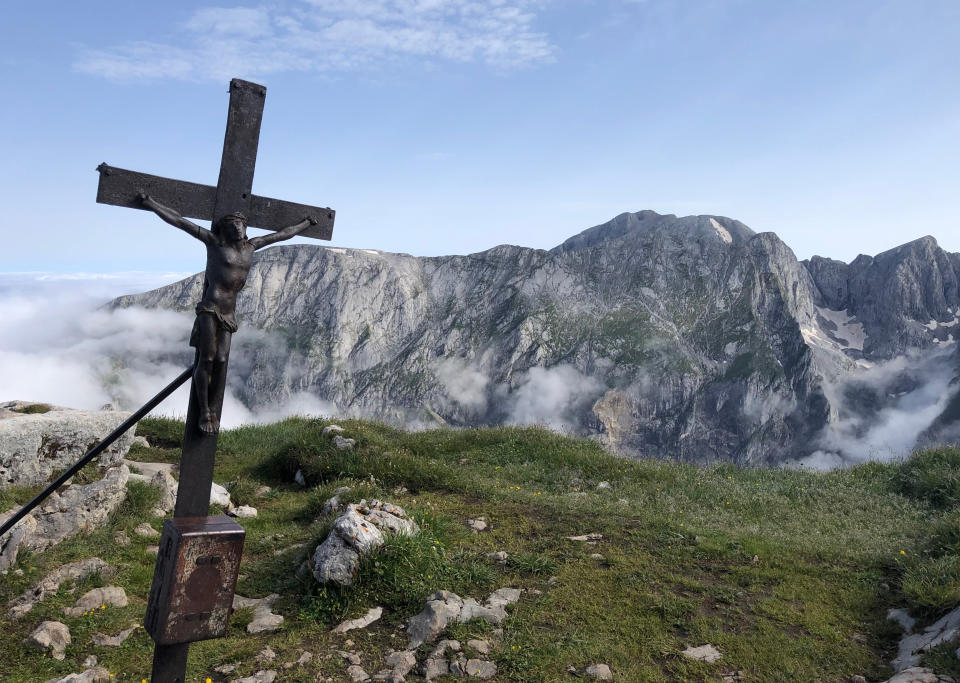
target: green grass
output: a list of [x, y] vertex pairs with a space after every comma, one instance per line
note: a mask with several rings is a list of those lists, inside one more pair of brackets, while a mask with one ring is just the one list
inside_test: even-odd
[[52, 409], [51, 405], [40, 403], [33, 403], [21, 407], [11, 408], [12, 411], [24, 414], [43, 414], [51, 411]]
[[[884, 619], [888, 608], [906, 606], [929, 621], [960, 603], [960, 508], [956, 502], [960, 453], [955, 449], [928, 450], [901, 464], [870, 464], [830, 473], [742, 468], [727, 464], [703, 468], [677, 463], [621, 460], [604, 453], [597, 444], [531, 428], [440, 430], [410, 433], [367, 421], [338, 421], [358, 444], [352, 453], [339, 453], [320, 432], [329, 421], [295, 418], [272, 425], [244, 427], [221, 434], [215, 480], [227, 484], [237, 502], [256, 506], [260, 516], [242, 521], [247, 533], [238, 593], [252, 598], [278, 592], [284, 628], [273, 634], [248, 635], [249, 609], [235, 613], [227, 638], [192, 645], [188, 680], [225, 680], [212, 671], [219, 664], [242, 662], [232, 679], [259, 670], [252, 657], [268, 643], [279, 655], [274, 669], [308, 649], [316, 656], [309, 666], [282, 672], [282, 680], [313, 681], [319, 673], [344, 680], [345, 666], [336, 653], [346, 638], [329, 633], [338, 621], [382, 605], [384, 616], [365, 630], [350, 634], [369, 674], [378, 670], [389, 648], [402, 649], [407, 640], [399, 626], [421, 609], [426, 596], [441, 588], [481, 600], [501, 586], [527, 589], [507, 620], [493, 653], [501, 681], [565, 681], [567, 667], [605, 661], [620, 681], [715, 680], [725, 671], [741, 670], [750, 681], [842, 681], [857, 673], [877, 681], [890, 676], [900, 628]], [[82, 669], [79, 662], [92, 653], [121, 681], [148, 678], [153, 644], [141, 629], [118, 649], [92, 647], [89, 636], [96, 630], [112, 634], [143, 618], [155, 559], [143, 551], [151, 543], [130, 533], [135, 525], [149, 520], [156, 493], [152, 486], [131, 482], [128, 499], [109, 525], [39, 554], [26, 553], [16, 565], [24, 572], [0, 577], [0, 604], [10, 600], [63, 562], [98, 555], [116, 568], [113, 577], [93, 577], [80, 586], [66, 585], [15, 623], [0, 614], [0, 680], [42, 681]], [[352, 588], [323, 587], [298, 569], [329, 529], [334, 515], [320, 513], [325, 500], [341, 485], [351, 486], [342, 503], [380, 497], [405, 507], [421, 525], [421, 535], [392, 539], [378, 552], [364, 559]], [[176, 420], [149, 419], [138, 428], [152, 446], [131, 451], [134, 459], [176, 461], [184, 425]], [[42, 658], [22, 646], [23, 639], [44, 618], [64, 620], [74, 637], [64, 662]], [[123, 585], [132, 604], [80, 618], [63, 617], [61, 610], [94, 584]], [[688, 646], [710, 643], [719, 648], [724, 658], [715, 664], [688, 661], [678, 654]], [[493, 637], [489, 624], [472, 622], [449, 629], [455, 638]], [[946, 646], [926, 655], [945, 672], [957, 671]], [[565, 539], [592, 531], [604, 535], [594, 546]], [[465, 520], [482, 515], [490, 530], [472, 534]], [[20, 501], [30, 490], [0, 491], [0, 501]], [[128, 532], [133, 544], [123, 548], [111, 540], [118, 529]], [[499, 549], [509, 553], [505, 564], [487, 557]], [[306, 475], [307, 488], [292, 483], [298, 468]], [[610, 481], [612, 488], [597, 491], [599, 481]], [[272, 488], [265, 496], [255, 493], [262, 484]]]

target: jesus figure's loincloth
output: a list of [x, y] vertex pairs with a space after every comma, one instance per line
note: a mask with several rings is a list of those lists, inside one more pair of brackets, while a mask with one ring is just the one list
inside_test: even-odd
[[200, 336], [200, 315], [211, 315], [216, 321], [216, 326], [217, 330], [225, 330], [231, 333], [237, 332], [238, 326], [234, 313], [224, 314], [219, 310], [213, 302], [202, 302], [196, 306], [197, 317], [193, 326], [189, 342], [189, 346], [198, 347]]

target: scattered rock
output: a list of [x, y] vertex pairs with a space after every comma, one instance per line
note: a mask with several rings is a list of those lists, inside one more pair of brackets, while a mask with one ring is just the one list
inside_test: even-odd
[[93, 589], [84, 594], [77, 602], [73, 608], [66, 608], [62, 611], [67, 615], [76, 617], [95, 609], [100, 609], [106, 606], [126, 607], [128, 603], [127, 597], [123, 588], [115, 586], [106, 587]]
[[428, 597], [423, 611], [408, 620], [407, 631], [410, 638], [408, 649], [413, 650], [423, 643], [432, 641], [460, 616], [463, 605], [463, 600], [455, 594], [447, 591], [439, 591]]
[[938, 675], [930, 669], [919, 667], [911, 667], [898, 673], [884, 683], [956, 683], [953, 677], [945, 675]]
[[215, 504], [220, 505], [225, 508], [231, 508], [231, 503], [229, 493], [226, 488], [214, 482], [211, 485], [210, 504]]
[[490, 644], [485, 640], [473, 639], [468, 641], [467, 642], [467, 646], [476, 652], [483, 655], [489, 655], [490, 651]]
[[416, 657], [414, 652], [410, 651], [394, 651], [387, 656], [386, 660], [386, 664], [390, 669], [391, 675], [395, 678], [404, 678], [416, 665]]
[[45, 683], [97, 683], [112, 680], [108, 670], [101, 667], [94, 667], [86, 670], [81, 673], [76, 673], [70, 674], [61, 678], [51, 679]]
[[307, 651], [303, 652], [297, 660], [293, 662], [289, 662], [283, 665], [283, 669], [291, 669], [297, 667], [303, 666], [307, 664], [312, 660], [313, 656], [311, 652]]
[[597, 541], [603, 539], [603, 534], [594, 532], [578, 536], [570, 536], [566, 537], [567, 540], [574, 541], [584, 542], [591, 541]]
[[[943, 643], [949, 642], [960, 633], [960, 606], [943, 617], [920, 633], [909, 633], [902, 638], [899, 645], [898, 655], [892, 664], [895, 671], [900, 672], [912, 667], [916, 667], [920, 660], [921, 654]], [[890, 617], [888, 612], [888, 618], [893, 618], [899, 620], [896, 616]]]
[[312, 573], [319, 582], [333, 581], [342, 585], [351, 585], [361, 556], [379, 547], [384, 541], [384, 533], [399, 534], [413, 534], [419, 532], [419, 526], [398, 506], [377, 500], [369, 501], [363, 500], [358, 504], [348, 504], [346, 512], [334, 521], [333, 529], [324, 541], [315, 549], [311, 562]]
[[152, 555], [158, 555], [159, 551], [159, 545], [147, 545], [144, 550], [147, 554]]
[[63, 581], [81, 579], [97, 573], [106, 576], [113, 572], [112, 568], [100, 558], [95, 557], [66, 564], [53, 571], [41, 580], [38, 584], [10, 602], [11, 608], [9, 612], [9, 618], [15, 619], [31, 611], [37, 603], [56, 593]]
[[680, 654], [690, 659], [711, 663], [722, 659], [722, 655], [712, 644], [708, 644], [698, 647], [689, 647]]
[[467, 525], [474, 533], [478, 533], [487, 530], [488, 525], [485, 518], [481, 517], [476, 519], [467, 519]]
[[450, 624], [456, 622], [465, 622], [472, 618], [481, 618], [497, 626], [508, 616], [505, 607], [519, 600], [521, 589], [503, 588], [492, 593], [482, 606], [473, 598], [463, 599], [453, 593], [446, 591], [439, 591], [428, 597], [423, 611], [408, 620], [407, 631], [410, 638], [408, 649], [414, 649], [423, 643], [432, 641]]
[[307, 483], [303, 474], [302, 470], [298, 469], [294, 476], [294, 481], [301, 486], [306, 486]]
[[452, 639], [442, 639], [436, 646], [429, 656], [429, 658], [444, 658], [448, 649], [449, 650], [456, 653], [461, 651], [461, 644], [458, 640]]
[[333, 443], [336, 449], [340, 451], [352, 451], [357, 442], [353, 439], [345, 438], [339, 435], [335, 435], [332, 440]]
[[371, 609], [363, 616], [355, 619], [347, 620], [343, 622], [333, 629], [333, 633], [344, 633], [351, 630], [364, 628], [381, 617], [383, 611], [381, 607], [376, 607]]
[[476, 659], [469, 659], [466, 663], [465, 671], [467, 675], [478, 678], [481, 680], [487, 680], [494, 677], [497, 673], [497, 668], [494, 663], [486, 660]]
[[156, 538], [162, 535], [148, 523], [144, 522], [137, 526], [133, 531], [133, 533], [141, 537], [148, 538]]
[[257, 599], [234, 595], [233, 604], [234, 609], [253, 607], [253, 619], [246, 627], [247, 632], [251, 634], [276, 631], [284, 621], [284, 617], [272, 612], [273, 605], [280, 596], [276, 594], [271, 594], [263, 598]]
[[257, 509], [248, 505], [243, 505], [231, 509], [229, 513], [231, 516], [239, 518], [249, 518], [256, 517], [258, 513]]
[[114, 536], [114, 543], [121, 547], [128, 547], [131, 543], [130, 539], [125, 532], [121, 531], [117, 531]]
[[116, 636], [110, 636], [100, 633], [96, 633], [90, 638], [93, 645], [104, 647], [118, 647], [124, 643], [134, 631], [141, 627], [139, 624], [133, 624], [130, 628], [120, 631]]
[[344, 429], [338, 425], [334, 424], [327, 426], [323, 428], [322, 432], [322, 436], [329, 437], [337, 435], [341, 435], [344, 433]]
[[262, 497], [268, 495], [272, 490], [270, 486], [263, 485], [259, 487], [255, 490], [255, 496]]
[[370, 677], [362, 667], [358, 665], [352, 665], [348, 667], [347, 672], [351, 679], [355, 683], [361, 683], [370, 680]]
[[861, 675], [853, 675], [848, 679], [849, 683], [867, 683], [867, 679]]
[[495, 551], [497, 552], [488, 553], [487, 557], [496, 561], [499, 563], [504, 564], [507, 562], [509, 555], [504, 551]]
[[[338, 651], [338, 654], [350, 664], [353, 665], [360, 665], [361, 661], [359, 655], [353, 652], [343, 651]], [[347, 641], [350, 642], [352, 646], [352, 641]]]
[[[735, 671], [730, 671], [721, 673], [721, 679], [722, 683], [737, 683], [740, 681], [745, 680], [746, 676], [745, 672], [742, 670], [737, 670]], [[862, 682], [866, 683], [866, 681]]]
[[233, 680], [231, 683], [272, 683], [278, 675], [278, 672], [274, 670], [263, 670], [257, 672], [251, 676]]
[[161, 493], [160, 499], [154, 511], [155, 516], [163, 516], [174, 509], [178, 490], [178, 484], [168, 469], [160, 469], [150, 478], [150, 483], [158, 488]]
[[89, 668], [92, 667], [96, 667], [98, 660], [95, 655], [90, 655], [83, 661], [82, 665]]
[[273, 662], [277, 656], [270, 646], [266, 646], [258, 652], [255, 658], [257, 662]]
[[606, 481], [602, 481], [597, 484], [596, 489], [599, 490], [604, 490], [612, 488], [610, 482]]
[[596, 560], [601, 560], [601, 561], [605, 559], [603, 555], [599, 553], [594, 553], [590, 555], [590, 558]]
[[585, 674], [590, 677], [600, 680], [612, 680], [612, 674], [608, 665], [600, 663], [602, 664], [592, 664], [586, 667]]
[[238, 668], [237, 662], [232, 664], [227, 664], [219, 666], [214, 668], [214, 671], [224, 675], [232, 673]]
[[70, 631], [66, 625], [57, 621], [42, 621], [26, 640], [26, 645], [42, 650], [49, 650], [53, 658], [59, 660], [65, 660], [65, 647], [71, 643]]
[[135, 436], [131, 444], [142, 446], [142, 447], [149, 448], [150, 446], [148, 439], [144, 436]]
[[424, 677], [427, 681], [445, 675], [449, 672], [449, 665], [446, 659], [442, 658], [428, 658], [422, 665], [421, 670]]

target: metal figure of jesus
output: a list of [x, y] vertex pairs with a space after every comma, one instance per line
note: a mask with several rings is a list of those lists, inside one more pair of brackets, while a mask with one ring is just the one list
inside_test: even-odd
[[156, 213], [162, 219], [206, 244], [207, 257], [202, 296], [196, 307], [197, 315], [190, 338], [189, 344], [197, 349], [198, 359], [194, 376], [194, 386], [200, 410], [198, 427], [204, 434], [216, 434], [219, 430], [219, 415], [222, 405], [226, 376], [225, 367], [229, 353], [232, 334], [238, 329], [235, 313], [237, 294], [244, 287], [255, 251], [277, 242], [289, 239], [319, 222], [315, 217], [307, 216], [300, 222], [272, 233], [248, 239], [246, 233], [246, 217], [240, 212], [231, 213], [214, 222], [211, 230], [205, 229], [141, 192], [137, 197], [142, 205]]

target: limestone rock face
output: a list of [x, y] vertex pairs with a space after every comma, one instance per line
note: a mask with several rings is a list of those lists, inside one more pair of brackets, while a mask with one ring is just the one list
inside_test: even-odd
[[[0, 421], [0, 489], [12, 486], [33, 486], [45, 483], [54, 472], [65, 470], [131, 415], [130, 413], [115, 411], [90, 411], [58, 409], [40, 414], [16, 414]], [[135, 437], [135, 428], [131, 428], [94, 461], [106, 468], [117, 464], [124, 458]]]
[[[85, 529], [95, 528], [103, 524], [126, 496], [126, 486], [129, 476], [129, 470], [125, 464], [108, 469], [102, 480], [86, 485], [69, 485], [50, 495], [41, 506], [37, 507], [0, 540], [0, 571], [9, 568], [15, 561], [20, 548], [42, 551]], [[17, 510], [11, 510], [0, 515], [0, 522], [11, 517]]]
[[[368, 250], [299, 246], [276, 247], [261, 253], [238, 300], [238, 317], [267, 336], [234, 347], [247, 360], [231, 369], [231, 388], [254, 409], [306, 390], [339, 406], [342, 412], [398, 423], [468, 426], [508, 423], [541, 423], [597, 439], [627, 456], [666, 457], [704, 463], [722, 459], [752, 465], [777, 464], [831, 448], [828, 432], [855, 416], [867, 430], [871, 420], [926, 381], [920, 365], [934, 358], [942, 374], [960, 375], [960, 255], [945, 252], [926, 237], [873, 257], [861, 256], [849, 264], [817, 257], [802, 263], [774, 233], [756, 233], [739, 221], [717, 216], [673, 216], [644, 211], [624, 214], [572, 237], [550, 251], [503, 245], [472, 255], [421, 258]], [[201, 292], [202, 274], [149, 293], [117, 299], [112, 305], [192, 309]], [[902, 356], [906, 359], [889, 386], [845, 386], [846, 381]], [[956, 430], [960, 403], [928, 437], [935, 440]]]

